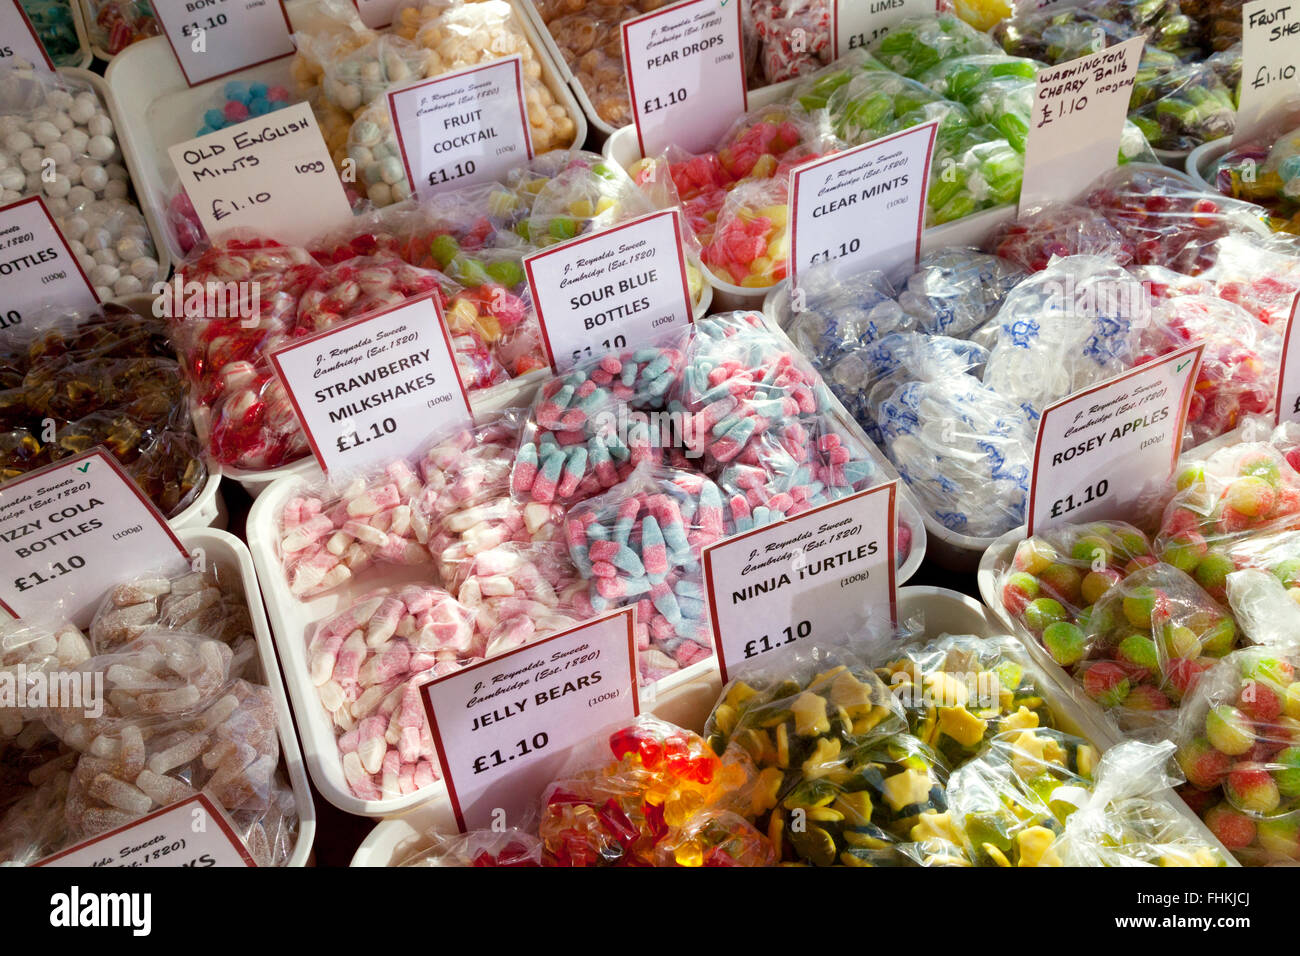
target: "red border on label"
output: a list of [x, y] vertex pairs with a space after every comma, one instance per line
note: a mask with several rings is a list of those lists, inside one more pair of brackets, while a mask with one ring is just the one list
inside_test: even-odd
[[[418, 191], [408, 158], [394, 101], [398, 94], [405, 93], [428, 86], [432, 86], [512, 63], [514, 65], [516, 96], [528, 159], [532, 160], [534, 156], [530, 127], [522, 85], [522, 56], [518, 53], [485, 64], [450, 73], [443, 74], [405, 87], [387, 92], [387, 102], [408, 182], [414, 194], [418, 195]], [[441, 185], [453, 188], [463, 188], [449, 182]]]
[[1283, 340], [1277, 390], [1275, 401], [1276, 424], [1280, 425], [1289, 419], [1283, 417], [1286, 413], [1283, 407], [1284, 393], [1287, 383], [1287, 371], [1290, 352], [1293, 345], [1300, 350], [1300, 336], [1297, 332], [1297, 326], [1300, 322], [1300, 293], [1297, 293], [1293, 303]]
[[431, 300], [438, 325], [452, 361], [458, 387], [469, 421], [474, 421], [473, 413], [456, 358], [456, 354], [445, 319], [438, 301], [439, 292], [434, 290], [386, 308], [366, 313], [350, 321], [316, 333], [269, 352], [268, 356], [290, 400], [315, 457], [322, 470], [328, 475], [328, 470], [315, 438], [308, 427], [299, 402], [280, 364], [279, 357], [283, 354], [311, 345], [342, 331], [348, 330], [426, 300]]
[[[600, 238], [605, 238], [614, 233], [665, 216], [672, 218], [683, 293], [686, 306], [688, 325], [694, 324], [695, 308], [691, 298], [687, 273], [685, 249], [681, 239], [680, 209], [674, 208], [647, 214], [593, 233], [564, 242], [528, 256], [523, 259], [530, 294], [540, 327], [547, 356], [552, 372], [558, 373], [557, 367], [543, 312], [541, 300], [537, 293], [532, 263], [551, 255], [564, 252], [584, 243]], [[636, 348], [635, 344], [627, 348]]]
[[63, 245], [65, 252], [76, 268], [96, 304], [102, 303], [89, 279], [77, 258], [70, 248], [67, 240], [59, 228], [44, 202], [42, 197], [38, 195], [15, 201], [0, 208], [0, 217], [9, 211], [30, 203], [35, 202], [39, 204], [50, 226]]
[[282, 0], [276, 0], [286, 27], [286, 35], [294, 49], [284, 54], [270, 57], [258, 62], [245, 64], [225, 72], [198, 80], [191, 80], [183, 62], [177, 52], [171, 36], [154, 0], [148, 1], [161, 28], [161, 33], [167, 40], [188, 87], [192, 88], [201, 84], [226, 77], [236, 73], [295, 55], [297, 51], [292, 39], [293, 29]]
[[855, 499], [864, 498], [887, 491], [888, 506], [887, 539], [889, 559], [887, 563], [889, 577], [890, 615], [891, 623], [897, 625], [897, 490], [900, 479], [895, 479], [887, 483], [855, 493], [784, 519], [725, 538], [704, 548], [702, 554], [704, 569], [704, 582], [713, 632], [714, 655], [718, 665], [722, 683], [726, 684], [729, 678], [725, 660], [724, 643], [721, 639], [717, 605], [713, 598], [713, 578], [712, 551], [720, 547], [770, 530]]
[[52, 73], [57, 71], [56, 67], [40, 39], [31, 21], [19, 0], [13, 0], [13, 4], [31, 36], [36, 48], [44, 60], [47, 68]]
[[[623, 21], [622, 26], [623, 54], [625, 74], [627, 79], [638, 146], [643, 158], [646, 154], [640, 121], [640, 111], [637, 107], [637, 98], [629, 56], [628, 32], [629, 27], [660, 16], [681, 10], [696, 3], [705, 2], [716, 2], [716, 0], [681, 0], [681, 2]], [[744, 54], [744, 32], [739, 0], [736, 7], [737, 34], [741, 48], [738, 53], [743, 108], [742, 115], [748, 112], [748, 93], [745, 75]]]
[[[191, 556], [179, 539], [165, 517], [132, 479], [126, 473], [111, 453], [103, 445], [98, 445], [83, 453], [64, 459], [10, 480], [0, 486], [0, 492], [6, 492], [56, 469], [62, 469], [77, 462], [95, 457], [102, 459], [118, 476], [154, 518], [175, 545], [186, 562], [191, 561]], [[14, 618], [21, 617], [0, 597], [0, 606]]]
[[842, 159], [847, 156], [881, 146], [887, 143], [913, 134], [928, 127], [930, 131], [930, 140], [923, 171], [914, 259], [919, 260], [921, 252], [921, 242], [927, 208], [929, 184], [929, 176], [939, 121], [929, 121], [900, 132], [808, 162], [792, 169], [789, 189], [790, 205], [790, 249], [788, 271], [790, 289], [797, 289], [798, 182], [801, 175], [828, 163]]
[[1045, 408], [1040, 418], [1035, 440], [1028, 507], [1026, 515], [1027, 537], [1033, 536], [1034, 506], [1036, 502], [1040, 456], [1044, 423], [1051, 412], [1066, 404], [1185, 357], [1195, 352], [1195, 364], [1186, 381], [1181, 399], [1181, 409], [1177, 433], [1178, 438], [1173, 443], [1169, 472], [1173, 473], [1182, 450], [1181, 436], [1185, 431], [1191, 396], [1199, 370], [1205, 343], [1197, 343], [1159, 358], [1093, 386], [1083, 389], [1053, 403]]
[[629, 606], [592, 619], [507, 652], [475, 663], [419, 685], [420, 694], [437, 753], [441, 772], [459, 829], [463, 833], [466, 829], [460, 801], [455, 788], [452, 774], [448, 771], [448, 763], [442, 738], [429, 697], [429, 687], [488, 665], [494, 665], [519, 654], [534, 651], [540, 646], [620, 616], [625, 616], [634, 715], [640, 715], [640, 694], [638, 685], [637, 654], [635, 632], [635, 606]]
[[188, 804], [197, 802], [204, 807], [218, 825], [222, 833], [237, 851], [247, 867], [256, 868], [257, 864], [240, 838], [233, 828], [224, 810], [212, 801], [206, 793], [201, 792], [191, 797], [186, 798], [152, 812], [131, 822], [37, 861], [30, 865], [37, 867], [43, 867], [59, 859], [110, 839], [162, 815], [170, 813]]

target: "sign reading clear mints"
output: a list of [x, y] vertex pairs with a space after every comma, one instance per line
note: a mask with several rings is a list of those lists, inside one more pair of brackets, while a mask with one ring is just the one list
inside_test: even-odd
[[1279, 383], [1276, 404], [1278, 423], [1291, 422], [1300, 423], [1300, 295], [1296, 296], [1286, 329], [1279, 378]]
[[893, 621], [896, 613], [895, 560], [896, 481], [810, 510], [798, 516], [725, 539], [703, 550], [705, 581], [723, 683], [756, 661], [764, 665], [801, 647], [839, 642], [863, 633], [866, 622], [876, 619]]
[[158, 510], [105, 450], [99, 447], [0, 485], [0, 605], [14, 617], [30, 617], [62, 604], [61, 615], [78, 623], [86, 622], [110, 587], [137, 574], [170, 568], [179, 570], [190, 562], [187, 553]]
[[791, 287], [797, 288], [800, 273], [820, 264], [831, 263], [834, 273], [847, 276], [865, 267], [887, 270], [903, 262], [914, 262], [919, 255], [921, 231], [924, 225], [929, 169], [938, 123], [930, 122], [795, 168], [791, 174], [791, 243], [790, 266]]
[[936, 11], [936, 0], [831, 0], [831, 34], [833, 45], [833, 59], [838, 59], [855, 50], [864, 49], [888, 33], [891, 28], [902, 20], [913, 17], [933, 16]]
[[634, 609], [626, 608], [425, 683], [420, 691], [456, 820], [461, 831], [521, 823], [524, 813], [535, 810], [544, 787], [554, 779], [572, 747], [593, 735], [625, 724], [639, 713]]
[[[442, 76], [387, 93], [406, 176], [422, 200], [442, 191], [505, 178], [503, 174], [533, 157], [522, 82], [522, 58], [517, 55]], [[372, 132], [376, 144], [383, 137], [378, 125], [352, 133], [365, 147]], [[402, 170], [393, 169], [394, 182]]]
[[1028, 535], [1066, 524], [1075, 524], [1099, 517], [1131, 519], [1161, 489], [1172, 474], [1180, 452], [1183, 433], [1204, 345], [1198, 344], [1167, 355], [1066, 398], [1046, 408], [1039, 423], [1030, 488]]
[[624, 59], [635, 125], [642, 156], [656, 156], [671, 144], [691, 153], [709, 149], [747, 108], [741, 24], [741, 0], [686, 0], [623, 22]]
[[15, 67], [21, 61], [41, 72], [46, 71], [53, 72], [55, 67], [38, 38], [26, 13], [17, 0], [0, 0], [0, 46], [0, 72]]
[[326, 473], [353, 474], [409, 454], [423, 439], [472, 420], [470, 406], [457, 366], [454, 349], [434, 293], [296, 341], [271, 353], [269, 357], [281, 376], [316, 457]]
[[299, 103], [170, 147], [168, 153], [209, 237], [217, 241], [235, 232], [261, 235], [294, 244], [303, 244], [353, 219], [350, 205], [309, 104]]
[[579, 362], [643, 344], [692, 322], [693, 312], [682, 242], [679, 210], [673, 209], [650, 214], [533, 254], [523, 261], [551, 366], [562, 372]]
[[288, 16], [279, 0], [150, 0], [161, 28], [171, 46], [187, 82], [191, 86], [294, 53]]
[[1255, 135], [1272, 110], [1288, 99], [1294, 99], [1300, 90], [1300, 5], [1292, 0], [1253, 0], [1242, 5], [1242, 71], [1240, 85], [1240, 100], [1233, 139], [1235, 143], [1243, 143]]
[[1025, 151], [1025, 167], [1019, 207], [1023, 210], [1042, 203], [1071, 201], [1096, 178], [1116, 166], [1132, 89], [1145, 40], [1141, 36], [1038, 72]]
[[198, 868], [221, 867], [255, 867], [256, 863], [238, 836], [225, 812], [204, 793], [200, 793], [37, 862], [35, 866], [113, 868], [118, 867], [189, 867]]
[[98, 303], [98, 298], [87, 276], [51, 217], [41, 198], [33, 196], [0, 208], [0, 340], [13, 336], [40, 308], [59, 307], [78, 310], [93, 309]]

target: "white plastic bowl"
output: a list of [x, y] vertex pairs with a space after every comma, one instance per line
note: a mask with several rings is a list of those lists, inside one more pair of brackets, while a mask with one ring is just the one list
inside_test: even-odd
[[1215, 165], [1231, 148], [1231, 137], [1224, 137], [1203, 144], [1192, 150], [1186, 159], [1184, 172], [1204, 190], [1211, 193], [1219, 192], [1211, 181]]

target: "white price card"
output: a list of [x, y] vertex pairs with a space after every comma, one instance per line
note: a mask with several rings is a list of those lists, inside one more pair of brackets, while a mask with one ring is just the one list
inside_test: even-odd
[[[34, 866], [105, 868], [130, 867], [179, 868], [256, 867], [255, 861], [237, 834], [224, 810], [203, 792], [141, 817], [137, 820], [38, 861]], [[81, 912], [74, 901], [70, 901], [70, 910]]]
[[541, 793], [562, 766], [571, 748], [600, 732], [611, 730], [630, 722], [639, 712], [634, 608], [626, 608], [422, 684], [421, 693], [453, 811], [462, 832], [502, 823], [513, 826], [528, 811], [535, 811]]
[[1300, 96], [1300, 63], [1300, 3], [1295, 0], [1252, 0], [1242, 5], [1242, 67], [1239, 105], [1233, 139], [1234, 143], [1242, 143], [1254, 136], [1273, 108], [1285, 101]]
[[938, 5], [935, 0], [831, 0], [831, 35], [833, 43], [833, 59], [838, 59], [855, 50], [864, 49], [887, 34], [891, 28], [904, 19], [935, 15]]
[[92, 285], [40, 197], [33, 196], [0, 208], [0, 339], [10, 336], [40, 309], [58, 307], [81, 310], [94, 308], [99, 301]]
[[162, 32], [166, 36], [188, 85], [192, 86], [294, 53], [289, 19], [280, 0], [150, 0]]
[[897, 480], [810, 510], [795, 517], [728, 538], [703, 550], [705, 581], [723, 684], [744, 668], [760, 662], [765, 665], [802, 647], [840, 643], [862, 634], [869, 621], [896, 621], [895, 534]]
[[445, 433], [472, 420], [469, 401], [459, 373], [454, 349], [434, 291], [421, 297], [295, 341], [270, 353], [270, 359], [281, 377], [317, 459], [328, 474], [354, 474], [408, 454], [430, 436]]
[[300, 103], [168, 148], [169, 155], [209, 237], [217, 241], [237, 231], [254, 233], [299, 245], [352, 220], [351, 208], [309, 104]]
[[1288, 421], [1300, 423], [1300, 293], [1293, 303], [1286, 330], [1279, 376], [1279, 382], [1276, 400], [1277, 419], [1278, 425]]
[[377, 30], [382, 29], [391, 25], [400, 0], [353, 0], [362, 21], [367, 27]]
[[87, 620], [110, 587], [137, 574], [166, 568], [184, 569], [190, 557], [161, 514], [106, 450], [99, 447], [0, 485], [0, 607], [19, 619], [50, 610], [58, 602], [64, 602], [61, 616], [80, 623]]
[[1038, 428], [1030, 486], [1028, 517], [1028, 536], [1065, 524], [1075, 524], [1099, 517], [1129, 518], [1163, 486], [1175, 469], [1204, 346], [1203, 342], [1177, 351], [1058, 401], [1044, 410]]
[[650, 214], [541, 251], [524, 259], [524, 265], [551, 366], [561, 372], [579, 362], [639, 345], [684, 327], [694, 319], [681, 236], [680, 210], [672, 209]]
[[672, 5], [622, 22], [624, 57], [635, 126], [642, 156], [656, 156], [671, 144], [690, 152], [701, 152], [713, 147], [735, 120], [747, 111], [740, 8], [745, 0], [683, 0]]
[[797, 167], [791, 173], [791, 222], [790, 285], [797, 289], [800, 272], [818, 264], [833, 263], [836, 274], [851, 274], [867, 266], [886, 271], [904, 262], [915, 262], [920, 253], [921, 233], [924, 225], [930, 166], [938, 123], [930, 122]]
[[1025, 167], [1020, 200], [1021, 210], [1044, 203], [1072, 201], [1099, 176], [1116, 166], [1133, 86], [1145, 40], [1138, 37], [1038, 72], [1025, 155]]
[[17, 0], [0, 0], [0, 71], [15, 67], [21, 60], [38, 71], [54, 71], [55, 67], [38, 38], [28, 16]]
[[517, 55], [447, 74], [387, 93], [407, 179], [421, 200], [444, 191], [504, 178], [508, 171], [534, 157], [522, 83], [522, 58]]

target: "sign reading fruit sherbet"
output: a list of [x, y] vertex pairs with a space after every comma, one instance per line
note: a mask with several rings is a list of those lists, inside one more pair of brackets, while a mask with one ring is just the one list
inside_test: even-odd
[[1255, 137], [1274, 109], [1296, 96], [1300, 83], [1300, 8], [1293, 0], [1252, 0], [1242, 5], [1242, 68], [1239, 92], [1239, 105], [1233, 139], [1234, 143], [1244, 143]]
[[1289, 421], [1300, 423], [1300, 295], [1297, 295], [1287, 324], [1279, 376], [1279, 384], [1276, 404], [1278, 424]]
[[1086, 521], [1093, 517], [1135, 518], [1144, 501], [1153, 500], [1173, 470], [1178, 457], [1203, 347], [1197, 344], [1165, 356], [1057, 402], [1044, 410], [1038, 429], [1030, 487], [1028, 528], [1031, 535], [1047, 528]]

